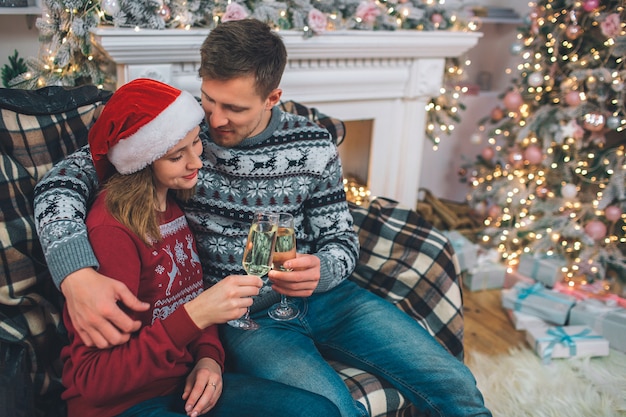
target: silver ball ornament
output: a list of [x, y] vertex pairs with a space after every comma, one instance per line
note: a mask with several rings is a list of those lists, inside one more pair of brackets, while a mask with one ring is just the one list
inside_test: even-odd
[[533, 72], [527, 77], [527, 81], [530, 86], [534, 87], [538, 87], [544, 84], [544, 77], [542, 73], [540, 72]]
[[612, 130], [616, 130], [621, 124], [621, 120], [619, 117], [615, 116], [611, 116], [607, 118], [606, 123], [606, 127]]
[[120, 5], [118, 1], [119, 0], [102, 0], [101, 3], [101, 7], [105, 14], [110, 15], [108, 16], [113, 16], [120, 12]]
[[515, 56], [520, 55], [524, 48], [522, 44], [520, 43], [513, 43], [510, 48], [510, 53]]

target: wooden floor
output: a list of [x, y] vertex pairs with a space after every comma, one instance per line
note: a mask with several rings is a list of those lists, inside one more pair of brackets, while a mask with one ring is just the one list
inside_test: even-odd
[[467, 355], [471, 356], [472, 351], [495, 355], [508, 353], [509, 349], [526, 345], [524, 332], [515, 330], [505, 311], [501, 306], [501, 299], [500, 290], [485, 290], [472, 292], [464, 288], [463, 292], [465, 325], [464, 344]]

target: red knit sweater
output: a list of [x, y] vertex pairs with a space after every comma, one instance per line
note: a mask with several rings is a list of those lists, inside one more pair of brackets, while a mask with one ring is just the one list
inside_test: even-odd
[[62, 394], [68, 405], [68, 417], [103, 417], [114, 416], [142, 401], [174, 392], [182, 387], [187, 375], [199, 358], [212, 357], [223, 367], [224, 353], [215, 325], [202, 331], [193, 322], [181, 305], [197, 296], [203, 289], [201, 268], [192, 234], [179, 205], [170, 200], [160, 228], [164, 240], [151, 247], [147, 246], [105, 210], [103, 194], [98, 197], [90, 211], [87, 220], [89, 237], [100, 264], [99, 272], [124, 282], [139, 299], [150, 303], [151, 307], [147, 312], [134, 315], [144, 326], [125, 344], [108, 349], [89, 348], [84, 345], [73, 327], [66, 308], [63, 315], [71, 343], [64, 348], [61, 355], [64, 362], [63, 379], [66, 391]]

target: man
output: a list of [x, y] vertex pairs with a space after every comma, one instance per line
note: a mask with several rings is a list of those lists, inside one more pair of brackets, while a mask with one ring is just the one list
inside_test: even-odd
[[[252, 305], [253, 317], [262, 327], [252, 332], [225, 326], [220, 330], [230, 367], [237, 371], [279, 381], [324, 395], [337, 405], [343, 416], [367, 416], [362, 405], [354, 401], [342, 380], [321, 355], [383, 376], [422, 411], [439, 416], [490, 416], [469, 370], [445, 350], [426, 330], [396, 307], [348, 280], [358, 258], [358, 243], [343, 191], [341, 163], [329, 133], [306, 119], [280, 111], [276, 106], [283, 92], [278, 88], [286, 63], [286, 50], [279, 36], [258, 20], [224, 22], [211, 31], [201, 48], [201, 100], [206, 116], [203, 134], [203, 168], [199, 174], [197, 195], [183, 207], [195, 233], [207, 283], [211, 285], [229, 275], [242, 273], [241, 256], [252, 212], [259, 210], [291, 212], [294, 216], [299, 255], [286, 266], [292, 272], [270, 271], [269, 278]], [[136, 325], [116, 307], [114, 300], [138, 310], [145, 308], [122, 287], [113, 285], [92, 269], [98, 265], [90, 254], [80, 220], [94, 181], [88, 161], [77, 156], [56, 167], [38, 187], [36, 201], [38, 229], [51, 271], [66, 297], [72, 317], [87, 342], [103, 347], [123, 341]], [[277, 322], [267, 317], [267, 308], [279, 300], [279, 292], [295, 298], [302, 315], [293, 321]], [[94, 285], [101, 289], [99, 298], [90, 298]], [[242, 310], [251, 303], [250, 299], [241, 298]]]

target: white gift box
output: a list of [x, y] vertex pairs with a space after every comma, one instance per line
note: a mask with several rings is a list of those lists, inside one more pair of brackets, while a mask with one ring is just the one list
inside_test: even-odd
[[546, 321], [536, 316], [509, 309], [507, 309], [506, 312], [513, 325], [516, 330], [525, 330], [532, 327], [547, 327], [555, 325]]
[[520, 256], [518, 268], [519, 273], [542, 283], [550, 288], [563, 279], [563, 275], [562, 268], [567, 265], [566, 260], [558, 256], [548, 256], [535, 254], [535, 255], [525, 253]]
[[461, 271], [466, 271], [474, 267], [477, 261], [479, 246], [468, 239], [458, 231], [453, 230], [451, 231], [443, 231], [443, 233], [449, 240], [455, 252]]
[[599, 300], [591, 299], [578, 301], [571, 311], [569, 325], [584, 325], [588, 326], [593, 330], [607, 339], [611, 348], [626, 353], [626, 309], [619, 306], [611, 306]]
[[488, 262], [481, 262], [465, 274], [463, 281], [464, 286], [471, 291], [485, 290], [490, 289], [498, 289], [503, 288], [506, 275], [507, 269], [503, 264]]
[[575, 297], [557, 292], [546, 288], [540, 283], [532, 284], [519, 282], [509, 289], [503, 289], [501, 293], [502, 297], [502, 306], [506, 309], [510, 309], [535, 316], [552, 323], [559, 325], [563, 325], [567, 323], [569, 312], [576, 301]]
[[609, 356], [609, 341], [597, 333], [587, 326], [553, 326], [551, 327], [532, 327], [526, 330], [527, 341], [541, 358], [544, 363], [549, 363], [551, 359], [564, 358]]

